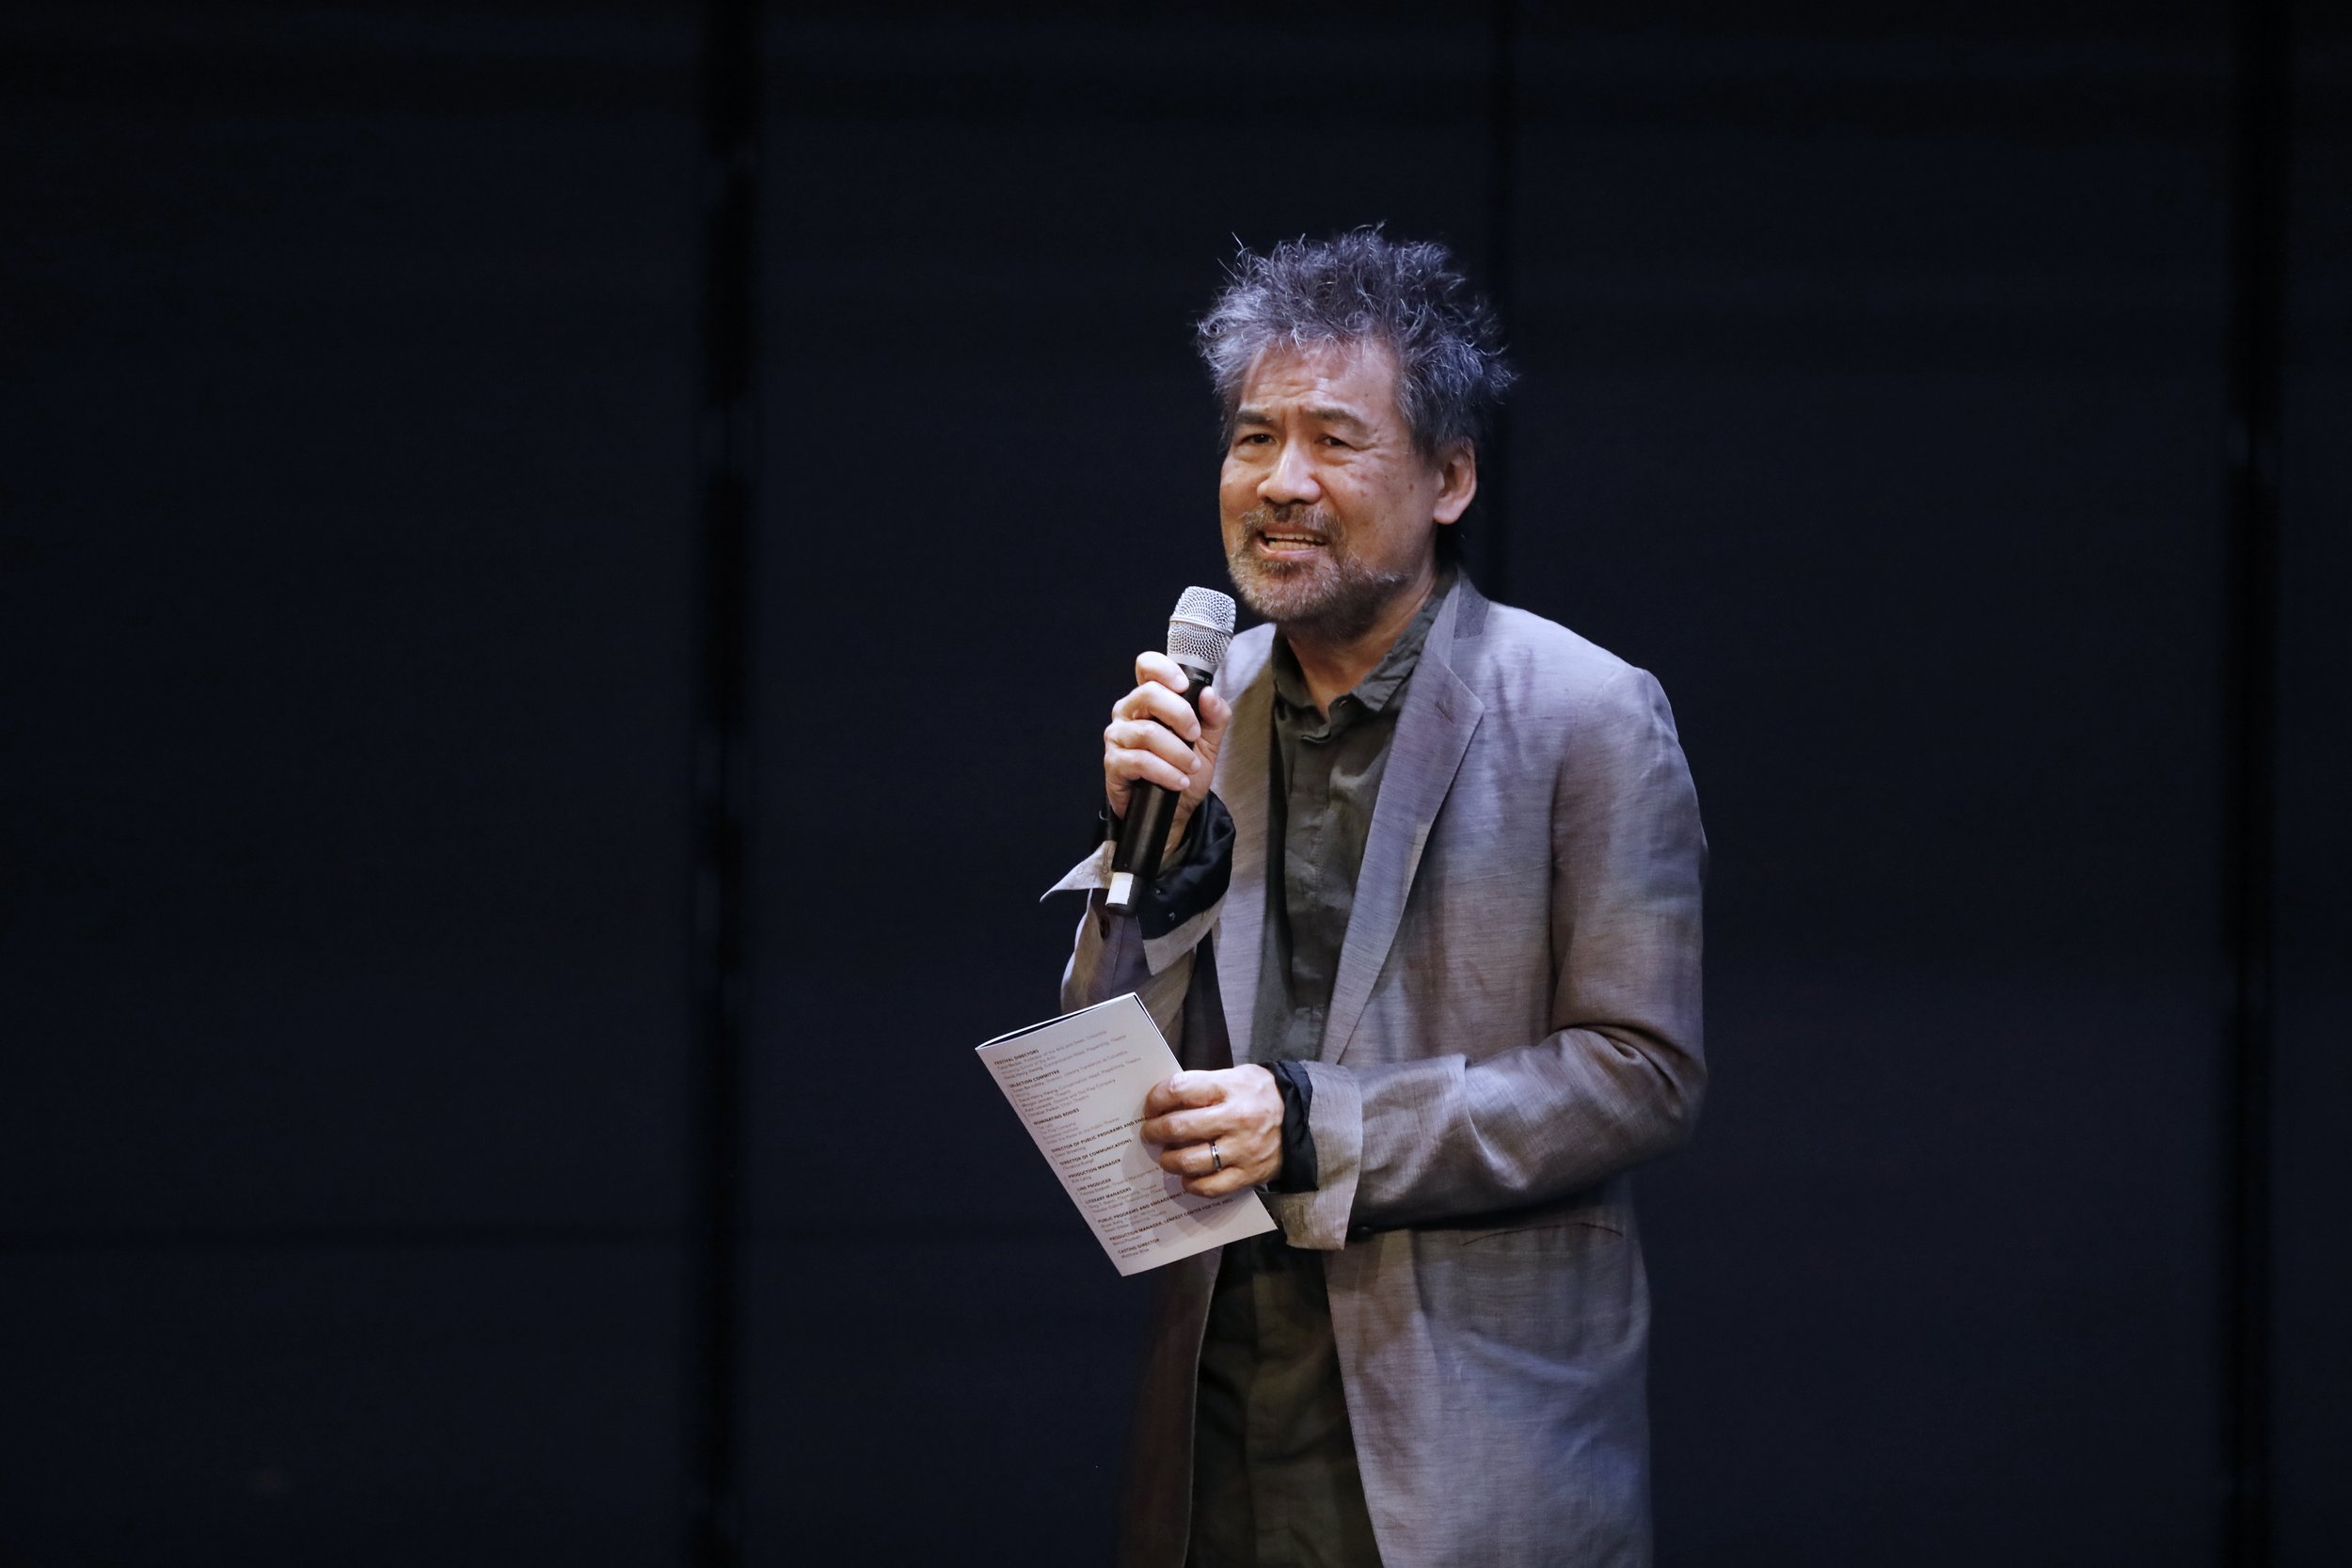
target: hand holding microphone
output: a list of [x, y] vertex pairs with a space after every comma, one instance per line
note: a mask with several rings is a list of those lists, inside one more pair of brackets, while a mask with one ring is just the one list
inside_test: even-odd
[[1181, 839], [1193, 813], [1206, 797], [1231, 707], [1217, 692], [1206, 689], [1231, 640], [1234, 615], [1232, 598], [1214, 590], [1187, 589], [1170, 624], [1168, 653], [1142, 653], [1136, 661], [1137, 686], [1115, 704], [1104, 733], [1105, 784], [1111, 810], [1122, 822], [1114, 855], [1109, 907], [1129, 911], [1136, 892], [1155, 879], [1162, 854]]

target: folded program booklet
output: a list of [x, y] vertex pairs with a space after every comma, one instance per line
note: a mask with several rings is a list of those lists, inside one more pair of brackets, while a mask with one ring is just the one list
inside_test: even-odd
[[1214, 1199], [1185, 1193], [1181, 1179], [1159, 1168], [1156, 1150], [1137, 1132], [1149, 1090], [1180, 1069], [1172, 1053], [1139, 998], [1131, 992], [984, 1043], [976, 1050], [1121, 1275], [1131, 1275], [1276, 1227], [1253, 1188]]

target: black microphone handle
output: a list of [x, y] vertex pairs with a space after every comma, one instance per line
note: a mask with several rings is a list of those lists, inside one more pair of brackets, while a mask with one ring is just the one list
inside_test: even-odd
[[[1140, 895], [1156, 879], [1180, 794], [1158, 785], [1138, 781], [1131, 784], [1128, 805], [1114, 849], [1106, 907], [1114, 912], [1132, 913]], [[1213, 678], [1213, 673], [1181, 664], [1189, 683], [1182, 696], [1198, 716], [1200, 696]]]

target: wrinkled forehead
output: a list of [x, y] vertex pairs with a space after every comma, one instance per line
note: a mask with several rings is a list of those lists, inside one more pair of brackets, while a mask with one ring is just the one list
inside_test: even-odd
[[1344, 407], [1369, 422], [1402, 422], [1397, 398], [1397, 363], [1392, 349], [1376, 338], [1321, 341], [1299, 347], [1279, 342], [1260, 351], [1242, 378], [1236, 400], [1236, 414], [1263, 413], [1288, 406]]

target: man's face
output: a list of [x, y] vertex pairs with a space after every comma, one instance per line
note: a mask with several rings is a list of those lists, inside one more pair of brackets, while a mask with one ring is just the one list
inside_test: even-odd
[[1395, 396], [1395, 360], [1386, 344], [1375, 342], [1264, 351], [1246, 376], [1220, 479], [1220, 512], [1230, 571], [1240, 597], [1257, 613], [1289, 630], [1337, 642], [1361, 636], [1400, 595], [1420, 593], [1434, 579], [1435, 527], [1457, 519], [1475, 486], [1467, 449], [1435, 465], [1416, 451]]

